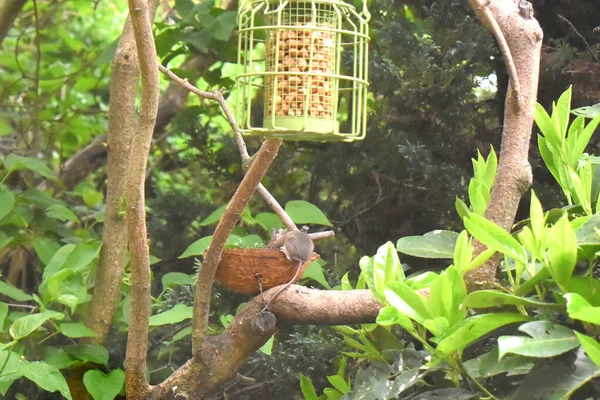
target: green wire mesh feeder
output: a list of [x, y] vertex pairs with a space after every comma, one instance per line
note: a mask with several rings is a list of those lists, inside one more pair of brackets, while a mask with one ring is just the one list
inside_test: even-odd
[[[291, 140], [333, 141], [351, 141], [364, 139], [366, 133], [368, 42], [368, 21], [370, 17], [364, 0], [362, 12], [357, 12], [355, 7], [340, 0], [247, 0], [241, 2], [238, 17], [238, 63], [241, 67], [241, 72], [237, 77], [237, 119], [243, 134], [252, 136], [275, 137]], [[259, 99], [262, 92], [265, 101]]]

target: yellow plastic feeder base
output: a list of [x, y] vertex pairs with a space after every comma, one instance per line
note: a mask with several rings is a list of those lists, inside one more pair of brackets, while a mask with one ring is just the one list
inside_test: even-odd
[[259, 131], [255, 133], [270, 137], [277, 137], [290, 140], [332, 141], [342, 141], [346, 140], [346, 135], [339, 134], [339, 123], [331, 119], [296, 117], [266, 117], [263, 125], [266, 131], [262, 132]]

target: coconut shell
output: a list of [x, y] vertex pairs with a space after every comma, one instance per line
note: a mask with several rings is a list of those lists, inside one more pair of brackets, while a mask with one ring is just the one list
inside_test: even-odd
[[[235, 292], [252, 295], [259, 293], [259, 285], [255, 275], [259, 275], [263, 290], [287, 283], [293, 278], [296, 273], [298, 265], [298, 260], [288, 260], [284, 254], [279, 250], [259, 248], [244, 248], [240, 249], [224, 249], [220, 264], [217, 269], [215, 279], [221, 285]], [[309, 264], [321, 256], [313, 252], [311, 259], [302, 265], [301, 270], [294, 282], [298, 281]]]

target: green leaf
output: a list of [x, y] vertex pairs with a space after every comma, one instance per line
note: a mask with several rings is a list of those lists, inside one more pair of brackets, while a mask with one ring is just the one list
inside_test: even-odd
[[474, 250], [474, 246], [472, 245], [466, 230], [463, 230], [459, 235], [457, 239], [453, 257], [453, 264], [459, 272], [463, 273], [467, 270], [469, 265], [471, 262]]
[[219, 15], [217, 18], [218, 23], [212, 31], [212, 34], [215, 39], [222, 41], [228, 41], [230, 38], [232, 33], [237, 26], [237, 12], [233, 11], [226, 11]]
[[531, 337], [521, 336], [500, 336], [498, 340], [499, 358], [503, 358], [506, 354], [511, 353], [529, 357], [544, 358], [554, 357], [571, 350], [579, 346], [579, 342], [571, 329], [543, 320], [545, 321], [534, 321], [523, 324], [519, 327], [519, 331], [526, 333]]
[[494, 184], [497, 170], [497, 156], [492, 146], [490, 152], [486, 161], [486, 167], [484, 176], [482, 178], [483, 183], [489, 188], [492, 188]]
[[9, 236], [5, 233], [2, 231], [0, 231], [0, 250], [4, 249], [4, 248], [14, 240], [14, 237]]
[[509, 354], [500, 359], [498, 356], [498, 348], [496, 345], [491, 351], [476, 358], [468, 361], [464, 363], [466, 368], [474, 378], [486, 378], [505, 373], [509, 376], [520, 375], [527, 374], [534, 364], [529, 357], [528, 358], [513, 354]]
[[545, 219], [543, 209], [541, 204], [534, 192], [533, 189], [531, 193], [530, 212], [531, 226], [531, 230], [535, 238], [539, 240], [543, 238], [543, 234], [545, 223]]
[[19, 340], [27, 336], [36, 330], [50, 319], [61, 320], [64, 318], [64, 314], [54, 311], [48, 310], [37, 314], [33, 314], [22, 317], [16, 320], [11, 326], [9, 330], [11, 337], [15, 340]]
[[179, 272], [170, 272], [162, 276], [161, 281], [163, 290], [169, 288], [167, 287], [172, 287], [180, 285], [191, 285], [194, 277], [193, 274], [187, 274]]
[[4, 295], [16, 301], [29, 301], [34, 300], [32, 296], [27, 294], [21, 290], [15, 287], [10, 284], [0, 280], [0, 294]]
[[11, 191], [7, 190], [2, 190], [4, 191], [0, 191], [0, 220], [10, 213], [14, 207], [15, 203], [15, 199], [14, 195]]
[[272, 353], [272, 349], [273, 349], [275, 335], [272, 335], [266, 343], [258, 349], [264, 354], [269, 355], [273, 354]]
[[457, 196], [456, 195], [455, 204], [455, 208], [460, 218], [463, 219], [469, 216], [470, 212], [469, 208], [464, 201]]
[[542, 135], [538, 135], [538, 147], [541, 155], [548, 169], [551, 173], [557, 182], [562, 185], [559, 172], [553, 155], [553, 151], [547, 141]]
[[9, 154], [4, 161], [4, 165], [9, 173], [18, 170], [26, 169], [35, 172], [41, 176], [48, 179], [54, 181], [58, 181], [49, 167], [46, 164], [40, 160], [36, 158], [24, 157], [14, 154]]
[[400, 314], [404, 315], [421, 324], [423, 324], [425, 320], [434, 318], [429, 310], [429, 306], [425, 297], [417, 293], [410, 288], [403, 282], [394, 282], [387, 285], [388, 289], [385, 292], [385, 298], [391, 305], [397, 309]]
[[558, 125], [560, 134], [563, 139], [565, 138], [570, 117], [570, 112], [572, 89], [571, 85], [559, 98], [553, 111], [553, 117], [557, 114], [558, 120]]
[[556, 308], [556, 304], [543, 302], [535, 298], [526, 298], [503, 292], [492, 290], [478, 290], [468, 294], [463, 303], [463, 307], [478, 308], [487, 308], [491, 307], [511, 305], [538, 308]]
[[77, 216], [68, 208], [62, 205], [54, 204], [47, 208], [46, 212], [49, 217], [56, 219], [60, 221], [66, 221], [77, 222], [78, 220]]
[[577, 337], [587, 355], [596, 365], [600, 367], [600, 343], [593, 338], [580, 333], [576, 331], [573, 331]]
[[438, 230], [426, 233], [422, 236], [411, 236], [400, 238], [397, 243], [397, 250], [402, 253], [417, 257], [425, 258], [448, 259], [452, 259], [454, 255], [454, 249], [456, 241], [458, 237], [458, 233], [452, 231]]
[[83, 275], [79, 272], [74, 272], [69, 269], [63, 269], [46, 279], [47, 289], [52, 301], [57, 301], [62, 304], [66, 305], [71, 308], [71, 313], [74, 313], [78, 305], [83, 303], [87, 296], [87, 286]]
[[[198, 240], [193, 243], [185, 250], [183, 254], [177, 258], [181, 259], [194, 256], [203, 256], [205, 251], [208, 249], [212, 240], [213, 236], [211, 235], [202, 238]], [[242, 242], [241, 237], [231, 234], [227, 239], [226, 246], [235, 246]]]
[[503, 326], [510, 324], [529, 320], [529, 318], [521, 314], [500, 312], [500, 313], [477, 315], [468, 318], [453, 326], [443, 335], [436, 338], [438, 344], [436, 350], [441, 353], [447, 355], [456, 350], [463, 350], [470, 344], [490, 332]]
[[96, 370], [90, 370], [86, 371], [83, 377], [83, 382], [88, 392], [90, 393], [94, 400], [112, 400], [119, 395], [124, 384], [125, 380], [125, 374], [123, 370], [119, 369], [114, 369], [107, 375], [100, 371]]
[[341, 282], [340, 282], [342, 290], [352, 290], [353, 288], [351, 282], [350, 284], [349, 276], [349, 272], [346, 272], [341, 279]]
[[552, 276], [560, 286], [567, 284], [572, 275], [577, 259], [577, 239], [566, 214], [549, 230], [547, 241], [548, 243], [548, 257]]
[[554, 148], [560, 149], [560, 145], [562, 141], [559, 133], [557, 127], [541, 104], [536, 103], [536, 109], [534, 115], [535, 122], [542, 133], [544, 137], [549, 143]]
[[102, 201], [103, 197], [103, 193], [96, 190], [92, 187], [87, 186], [83, 188], [82, 194], [82, 198], [85, 204], [88, 208], [92, 208]]
[[3, 302], [0, 302], [0, 332], [4, 332], [4, 323], [8, 314], [9, 309], [7, 304]]
[[304, 279], [313, 279], [327, 289], [332, 289], [328, 282], [323, 271], [323, 267], [319, 263], [318, 261], [312, 261], [302, 275], [301, 278]]
[[318, 396], [317, 395], [314, 387], [311, 380], [307, 377], [301, 374], [300, 375], [300, 386], [305, 400], [318, 400]]
[[76, 246], [73, 244], [68, 244], [63, 246], [55, 253], [50, 261], [44, 269], [43, 274], [43, 279], [44, 279], [59, 271], [65, 263], [69, 255], [75, 250]]
[[389, 282], [393, 282], [397, 280], [397, 274], [399, 274], [400, 281], [404, 279], [404, 274], [396, 250], [391, 242], [387, 242], [387, 243], [379, 247], [376, 254], [373, 258], [373, 279], [376, 291], [381, 295], [385, 292], [386, 284]]
[[409, 318], [399, 312], [395, 307], [391, 306], [386, 306], [379, 311], [376, 322], [379, 325], [386, 326], [399, 325], [409, 332], [415, 331], [413, 325]]
[[591, 323], [596, 325], [600, 325], [600, 307], [594, 307], [589, 304], [581, 295], [574, 293], [568, 293], [563, 296], [567, 301], [567, 311], [570, 318], [579, 320]]
[[351, 391], [350, 387], [343, 377], [338, 375], [332, 375], [334, 376], [329, 376], [327, 377], [328, 381], [332, 384], [333, 387], [343, 394], [347, 394]]
[[85, 362], [91, 362], [102, 365], [106, 365], [109, 359], [109, 355], [108, 351], [105, 347], [100, 345], [80, 344], [81, 345], [65, 346], [64, 348], [70, 355], [76, 358]]
[[586, 356], [582, 350], [577, 350], [573, 357], [558, 357], [549, 362], [538, 362], [526, 376], [512, 397], [514, 399], [567, 400], [581, 387], [592, 380], [600, 376], [600, 369]]
[[567, 292], [576, 293], [581, 296], [593, 306], [600, 307], [600, 281], [586, 276], [573, 276], [569, 282], [566, 286]]
[[94, 337], [96, 336], [96, 333], [91, 329], [81, 323], [61, 323], [59, 327], [60, 332], [64, 335], [71, 338]]
[[53, 366], [40, 361], [41, 362], [25, 362], [21, 363], [20, 372], [23, 376], [32, 381], [42, 389], [49, 392], [58, 392], [67, 399], [71, 400], [72, 398], [66, 381], [60, 371]]
[[33, 246], [36, 253], [44, 265], [49, 264], [51, 260], [55, 253], [59, 250], [61, 246], [55, 241], [49, 238], [45, 237], [37, 238], [33, 241]]
[[284, 226], [280, 218], [276, 214], [263, 212], [258, 214], [255, 218], [259, 224], [266, 232], [270, 232], [271, 228], [279, 229], [284, 227]]
[[218, 222], [223, 214], [225, 210], [227, 205], [223, 205], [212, 212], [209, 216], [199, 223], [200, 226], [207, 226]]
[[191, 319], [193, 314], [193, 308], [188, 306], [184, 304], [177, 304], [171, 309], [162, 313], [151, 316], [149, 322], [149, 326], [159, 326], [168, 324], [172, 324], [181, 322], [187, 319]]
[[51, 346], [44, 346], [44, 361], [48, 364], [53, 366], [58, 369], [64, 369], [69, 367], [79, 362], [76, 359], [70, 355], [62, 348]]
[[322, 211], [314, 205], [308, 202], [300, 200], [295, 201], [290, 201], [285, 205], [285, 210], [291, 218], [296, 224], [314, 224], [328, 226], [333, 226]]
[[495, 251], [505, 254], [525, 264], [527, 262], [527, 258], [523, 249], [517, 240], [515, 239], [507, 232], [499, 226], [479, 215], [472, 214], [469, 218], [463, 221], [466, 229], [479, 241]]

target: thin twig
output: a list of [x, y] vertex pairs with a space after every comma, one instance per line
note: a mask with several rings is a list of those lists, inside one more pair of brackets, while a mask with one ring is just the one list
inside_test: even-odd
[[570, 21], [563, 16], [559, 14], [557, 14], [558, 17], [566, 23], [568, 24], [575, 34], [577, 36], [582, 40], [591, 56], [596, 62], [600, 63], [600, 60], [594, 53], [591, 49], [589, 44], [585, 38], [585, 37], [580, 34], [580, 33]]

